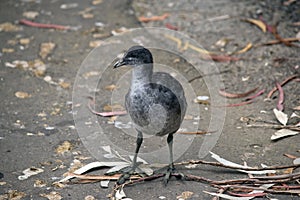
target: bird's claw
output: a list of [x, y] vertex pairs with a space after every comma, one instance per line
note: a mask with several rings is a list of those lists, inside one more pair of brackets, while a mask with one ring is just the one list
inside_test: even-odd
[[168, 168], [163, 181], [164, 185], [166, 186], [168, 183], [172, 174], [176, 174], [176, 178], [181, 179], [185, 178], [184, 177], [184, 174], [180, 173], [175, 169], [173, 165], [170, 165]]
[[137, 174], [142, 176], [141, 171], [140, 173], [136, 171], [140, 171], [138, 167], [141, 163], [137, 163], [134, 165], [123, 168], [118, 172], [122, 174], [117, 181], [117, 184], [120, 185], [124, 184], [127, 181], [125, 180], [129, 180], [131, 175]]

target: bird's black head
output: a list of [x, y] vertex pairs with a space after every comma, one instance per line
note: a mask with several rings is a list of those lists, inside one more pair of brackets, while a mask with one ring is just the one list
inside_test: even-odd
[[142, 46], [132, 46], [124, 55], [121, 59], [120, 59], [114, 64], [114, 68], [120, 67], [124, 65], [136, 66], [144, 64], [149, 64], [153, 63], [153, 60], [151, 52], [147, 49]]

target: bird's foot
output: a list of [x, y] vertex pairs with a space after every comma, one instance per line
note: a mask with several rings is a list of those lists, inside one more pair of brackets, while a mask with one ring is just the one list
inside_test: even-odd
[[[165, 175], [163, 181], [164, 185], [166, 186], [168, 183], [171, 177], [171, 176], [175, 176], [178, 179], [184, 179], [184, 174], [181, 173], [176, 170], [173, 164], [172, 164], [170, 165], [169, 165], [165, 173]], [[165, 168], [163, 168], [158, 170], [154, 173], [161, 173], [162, 170], [165, 170]]]
[[141, 163], [137, 163], [137, 164], [123, 168], [118, 172], [122, 174], [117, 181], [117, 184], [120, 185], [125, 183], [127, 179], [128, 180], [129, 180], [131, 175], [137, 174], [143, 176], [143, 175], [140, 171], [138, 167]]

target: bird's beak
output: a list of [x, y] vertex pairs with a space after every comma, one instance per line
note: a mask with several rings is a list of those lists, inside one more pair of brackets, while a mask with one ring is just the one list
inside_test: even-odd
[[115, 68], [116, 68], [126, 65], [126, 64], [122, 58], [118, 60], [117, 60], [113, 66]]

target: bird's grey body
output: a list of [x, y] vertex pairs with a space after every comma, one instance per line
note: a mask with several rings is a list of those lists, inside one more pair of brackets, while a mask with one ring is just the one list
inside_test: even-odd
[[126, 53], [114, 66], [116, 68], [125, 65], [129, 65], [133, 67], [131, 85], [129, 90], [125, 98], [125, 106], [138, 133], [136, 150], [132, 168], [134, 170], [137, 166], [136, 161], [138, 152], [143, 140], [143, 133], [152, 135], [161, 136], [168, 135], [167, 141], [168, 143], [170, 154], [170, 160], [169, 173], [166, 174], [166, 183], [168, 180], [171, 172], [174, 168], [173, 163], [173, 154], [172, 150], [173, 138], [173, 134], [179, 129], [185, 114], [187, 105], [182, 86], [177, 80], [167, 73], [161, 72], [153, 73], [153, 60], [151, 52], [147, 49], [141, 46], [132, 46]]
[[[176, 79], [166, 73], [160, 72], [154, 73], [149, 81], [141, 80], [136, 80], [135, 73], [133, 72], [132, 82], [138, 82], [139, 87], [132, 86], [126, 96], [125, 101], [126, 108], [136, 129], [146, 134], [161, 136], [174, 133], [179, 129], [186, 110], [186, 103], [182, 87]], [[150, 67], [148, 66], [141, 66], [141, 68], [146, 67]], [[132, 69], [137, 71], [137, 68]]]

